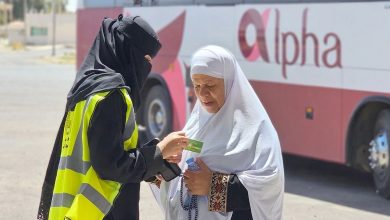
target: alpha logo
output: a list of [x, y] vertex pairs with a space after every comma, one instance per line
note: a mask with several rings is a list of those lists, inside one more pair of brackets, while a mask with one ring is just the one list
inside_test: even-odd
[[[310, 41], [313, 45], [313, 62], [316, 67], [324, 66], [328, 68], [342, 68], [342, 61], [341, 57], [342, 53], [341, 41], [337, 33], [329, 32], [324, 35], [321, 42], [319, 36], [315, 33], [309, 31], [307, 27], [308, 15], [307, 7], [302, 14], [302, 22], [301, 33], [295, 33], [289, 30], [285, 31], [280, 31], [280, 21], [281, 17], [279, 9], [266, 9], [261, 15], [256, 9], [250, 9], [245, 12], [240, 21], [238, 37], [240, 48], [243, 55], [248, 61], [253, 62], [261, 59], [267, 63], [275, 63], [281, 65], [283, 78], [287, 79], [287, 67], [296, 64], [300, 58], [300, 65], [303, 66], [307, 65], [307, 46]], [[273, 41], [267, 38], [267, 31], [272, 31], [268, 26], [270, 14], [273, 12], [275, 20], [273, 33], [274, 37]], [[251, 24], [255, 29], [255, 42], [250, 46], [247, 41], [247, 29]], [[274, 55], [270, 54], [268, 49], [272, 46], [274, 47]], [[289, 21], [291, 24], [293, 21]]]

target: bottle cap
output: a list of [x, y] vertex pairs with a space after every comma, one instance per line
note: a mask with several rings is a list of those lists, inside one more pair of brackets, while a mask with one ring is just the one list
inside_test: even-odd
[[193, 157], [192, 157], [186, 160], [187, 165], [188, 164], [196, 162], [195, 161]]

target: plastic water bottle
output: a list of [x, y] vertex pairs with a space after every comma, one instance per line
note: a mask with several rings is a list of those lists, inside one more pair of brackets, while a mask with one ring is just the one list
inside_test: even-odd
[[[195, 171], [200, 170], [200, 168], [193, 157], [192, 157], [188, 159], [187, 158], [186, 162], [188, 166], [188, 169], [191, 171]], [[192, 197], [189, 193], [188, 193], [185, 199], [184, 205], [186, 206], [190, 206], [191, 201]]]
[[192, 157], [188, 159], [187, 158], [186, 162], [188, 166], [188, 168], [191, 172], [192, 171], [200, 170], [200, 168], [193, 157]]

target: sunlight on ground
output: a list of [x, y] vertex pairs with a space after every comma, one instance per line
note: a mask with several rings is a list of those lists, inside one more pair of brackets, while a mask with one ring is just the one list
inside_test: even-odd
[[76, 54], [73, 52], [69, 53], [65, 53], [61, 55], [57, 56], [44, 56], [39, 58], [40, 60], [46, 63], [61, 64], [75, 64], [76, 62]]
[[[52, 45], [24, 45], [23, 43], [19, 42], [15, 42], [11, 44], [10, 44], [8, 40], [3, 38], [0, 38], [0, 50], [5, 51], [13, 52], [42, 51], [48, 51], [47, 55], [41, 56], [34, 58], [36, 61], [48, 64], [75, 64], [76, 62], [76, 53], [74, 47], [71, 47], [63, 45], [56, 45], [55, 50], [56, 48], [56, 55], [54, 56], [51, 55]], [[63, 49], [66, 48], [71, 49], [64, 52], [59, 52], [59, 50]]]

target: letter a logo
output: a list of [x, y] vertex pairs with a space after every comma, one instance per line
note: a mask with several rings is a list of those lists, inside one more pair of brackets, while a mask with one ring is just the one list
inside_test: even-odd
[[[270, 12], [270, 8], [264, 11], [263, 15], [259, 14], [259, 12], [254, 9], [250, 9], [246, 11], [242, 17], [239, 27], [239, 42], [241, 51], [243, 55], [246, 59], [250, 61], [254, 61], [260, 57], [266, 62], [270, 62], [269, 61], [268, 51], [266, 45], [266, 28]], [[248, 45], [246, 37], [246, 31], [249, 25], [254, 25], [256, 32], [256, 39], [253, 45]]]

